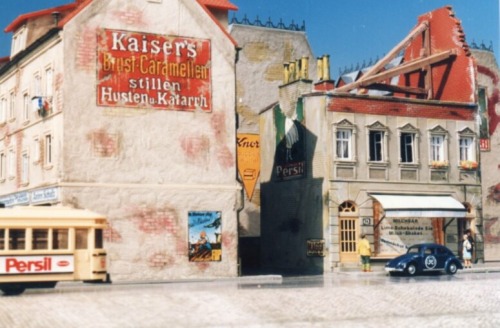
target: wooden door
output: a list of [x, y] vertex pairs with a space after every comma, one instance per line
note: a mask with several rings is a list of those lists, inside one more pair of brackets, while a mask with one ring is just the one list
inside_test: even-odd
[[357, 248], [358, 222], [359, 221], [357, 217], [339, 217], [340, 231], [340, 248], [340, 261], [343, 263], [352, 263], [358, 261]]

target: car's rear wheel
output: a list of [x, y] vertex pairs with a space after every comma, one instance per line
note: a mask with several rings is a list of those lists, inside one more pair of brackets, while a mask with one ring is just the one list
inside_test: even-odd
[[413, 263], [411, 263], [407, 266], [406, 270], [405, 270], [408, 275], [412, 276], [416, 274], [417, 270], [416, 265]]
[[453, 263], [451, 263], [449, 264], [446, 270], [447, 273], [451, 275], [455, 274], [457, 272], [458, 268], [456, 264], [456, 263], [451, 262]]

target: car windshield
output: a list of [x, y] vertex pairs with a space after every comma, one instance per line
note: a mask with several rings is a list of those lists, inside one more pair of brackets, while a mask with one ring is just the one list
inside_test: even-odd
[[419, 247], [415, 246], [414, 247], [410, 247], [407, 252], [409, 254], [418, 254], [419, 252]]

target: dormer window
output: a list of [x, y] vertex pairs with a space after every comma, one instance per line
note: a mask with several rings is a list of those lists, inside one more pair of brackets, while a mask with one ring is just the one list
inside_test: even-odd
[[14, 34], [12, 39], [11, 56], [12, 57], [13, 57], [18, 53], [25, 49], [26, 45], [27, 34], [27, 30], [26, 26], [23, 26], [17, 30]]

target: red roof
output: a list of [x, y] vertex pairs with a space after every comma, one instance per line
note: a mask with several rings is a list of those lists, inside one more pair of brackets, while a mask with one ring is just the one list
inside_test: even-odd
[[78, 6], [74, 3], [69, 4], [38, 11], [20, 15], [10, 24], [3, 30], [7, 33], [14, 31], [22, 25], [26, 23], [30, 19], [31, 19], [51, 14], [55, 12], [59, 12], [59, 13], [72, 11]]
[[208, 7], [216, 8], [219, 9], [234, 10], [238, 10], [238, 7], [234, 5], [227, 0], [199, 0], [199, 3]]

